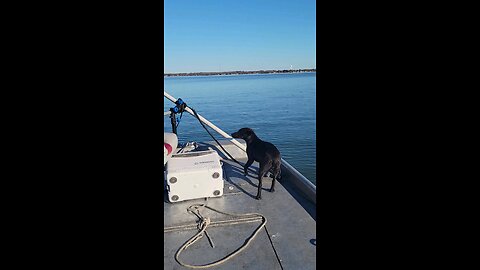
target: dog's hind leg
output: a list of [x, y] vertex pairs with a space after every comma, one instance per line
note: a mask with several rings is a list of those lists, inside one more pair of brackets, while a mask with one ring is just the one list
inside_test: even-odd
[[264, 163], [260, 163], [260, 167], [258, 175], [258, 179], [259, 183], [258, 186], [258, 190], [256, 199], [260, 200], [261, 199], [262, 183], [262, 179], [264, 174], [270, 169], [272, 165], [271, 160], [270, 162]]
[[277, 179], [281, 172], [280, 164], [275, 163], [272, 167], [273, 168], [272, 183], [270, 190], [270, 192], [274, 192], [275, 190], [275, 184]]
[[274, 192], [275, 190], [275, 186], [276, 180], [275, 173], [272, 178], [272, 182], [270, 190], [270, 192]]

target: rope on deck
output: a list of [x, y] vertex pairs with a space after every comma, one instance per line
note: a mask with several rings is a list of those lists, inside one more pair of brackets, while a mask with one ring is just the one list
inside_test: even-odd
[[[251, 242], [258, 234], [262, 228], [266, 225], [267, 221], [266, 217], [258, 213], [236, 214], [229, 213], [218, 210], [208, 206], [204, 204], [195, 204], [187, 208], [187, 212], [195, 215], [199, 218], [199, 222], [198, 226], [199, 232], [182, 245], [176, 253], [175, 256], [176, 261], [181, 265], [185, 267], [196, 269], [208, 268], [210, 267], [217, 266], [231, 259], [247, 248]], [[254, 232], [245, 242], [242, 246], [230, 254], [223, 258], [215, 262], [203, 265], [191, 265], [183, 263], [179, 258], [180, 254], [184, 251], [190, 246], [202, 238], [205, 232], [210, 243], [214, 247], [213, 242], [206, 231], [207, 227], [212, 223], [209, 217], [203, 217], [200, 212], [200, 208], [206, 208], [219, 213], [222, 214], [235, 217], [258, 216], [262, 218], [262, 223]]]
[[[212, 220], [208, 227], [215, 227], [224, 226], [235, 225], [244, 224], [262, 221], [262, 218], [258, 217], [246, 217], [244, 218], [238, 218], [229, 220], [213, 221]], [[164, 233], [168, 233], [172, 232], [181, 231], [191, 230], [195, 228], [196, 226], [198, 229], [198, 223], [194, 223], [196, 224], [185, 224], [167, 227], [164, 227]]]

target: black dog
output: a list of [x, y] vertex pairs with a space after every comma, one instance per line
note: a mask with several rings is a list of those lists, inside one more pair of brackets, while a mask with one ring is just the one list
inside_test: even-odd
[[279, 150], [272, 144], [268, 142], [263, 141], [258, 138], [252, 129], [248, 128], [243, 128], [236, 132], [231, 135], [234, 138], [244, 139], [247, 144], [247, 152], [248, 160], [244, 167], [244, 171], [245, 177], [248, 173], [248, 167], [255, 161], [259, 162], [260, 167], [258, 177], [259, 183], [258, 188], [257, 199], [260, 200], [261, 198], [262, 182], [262, 178], [268, 171], [272, 170], [273, 174], [272, 184], [270, 192], [274, 192], [275, 183], [277, 179], [281, 172], [281, 156]]

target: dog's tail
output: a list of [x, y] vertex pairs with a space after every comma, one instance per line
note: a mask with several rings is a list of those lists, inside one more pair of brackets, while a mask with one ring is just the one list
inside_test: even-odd
[[278, 160], [274, 160], [272, 165], [272, 169], [273, 173], [275, 179], [281, 179], [281, 161], [280, 159]]

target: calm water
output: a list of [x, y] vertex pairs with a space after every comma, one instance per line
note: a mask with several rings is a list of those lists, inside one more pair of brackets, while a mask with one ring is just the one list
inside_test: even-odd
[[[280, 151], [283, 158], [314, 183], [316, 183], [316, 74], [311, 72], [302, 74], [282, 74], [231, 76], [164, 78], [165, 90], [176, 98], [182, 98], [186, 103], [200, 114], [226, 132], [230, 134], [243, 127], [251, 127], [261, 139], [275, 144]], [[178, 131], [180, 142], [193, 141], [213, 141], [195, 118], [187, 113], [184, 113]], [[171, 131], [170, 119], [165, 117], [164, 130]], [[174, 104], [164, 98], [164, 111], [168, 110]], [[212, 132], [217, 139], [223, 138], [215, 132]]]

